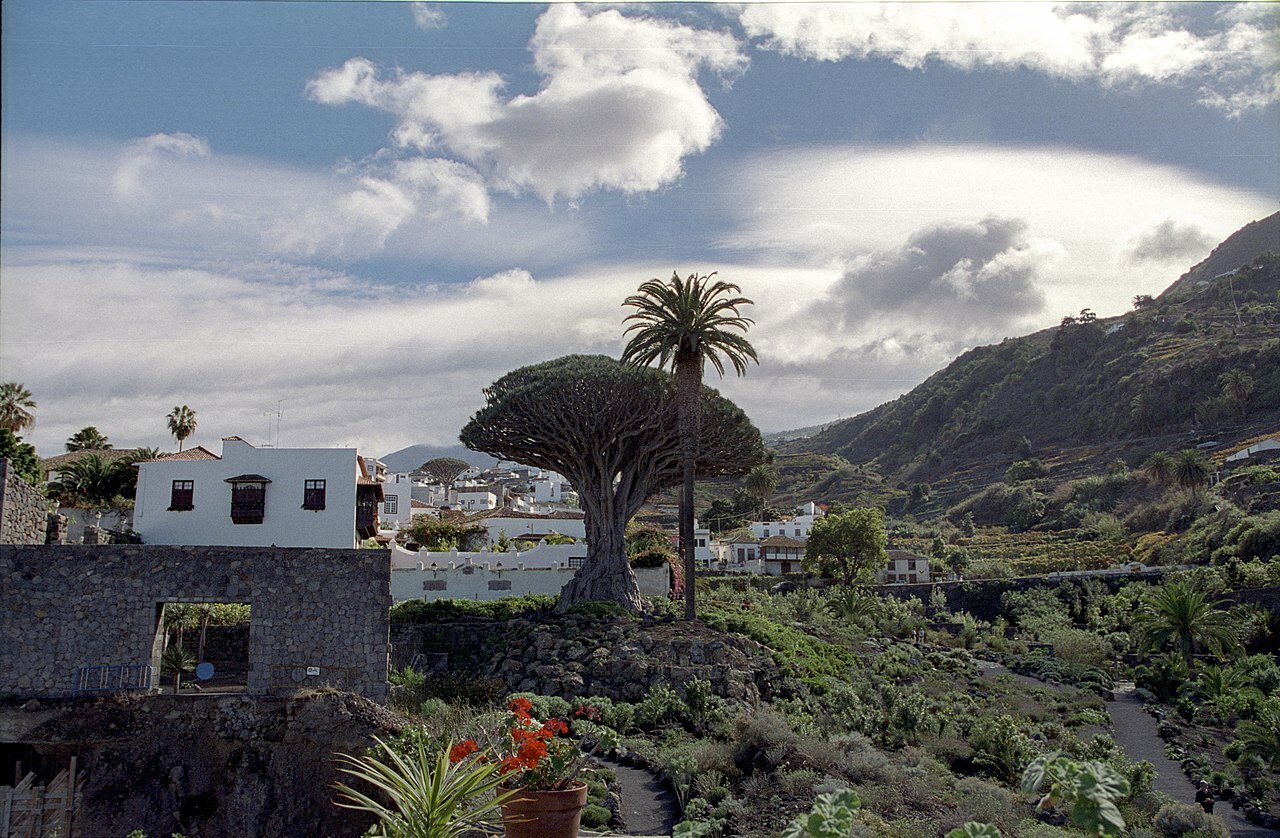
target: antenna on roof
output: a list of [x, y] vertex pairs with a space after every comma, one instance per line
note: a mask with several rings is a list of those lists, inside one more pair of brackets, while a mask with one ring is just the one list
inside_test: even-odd
[[275, 447], [279, 448], [280, 440], [280, 426], [282, 415], [282, 402], [288, 398], [286, 397], [277, 400], [276, 425], [276, 440]]

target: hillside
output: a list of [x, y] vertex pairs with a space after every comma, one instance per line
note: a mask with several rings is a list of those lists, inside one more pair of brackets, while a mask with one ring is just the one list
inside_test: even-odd
[[[957, 491], [997, 480], [1012, 460], [1034, 456], [1052, 460], [1063, 475], [1094, 468], [1119, 456], [1134, 464], [1157, 448], [1172, 449], [1212, 439], [1224, 443], [1280, 427], [1280, 213], [1236, 232], [1162, 295], [1121, 317], [1071, 322], [1033, 334], [970, 350], [907, 394], [859, 416], [833, 424], [812, 437], [782, 444], [781, 452], [837, 455], [855, 465], [869, 464], [901, 489], [917, 482], [949, 485]], [[1255, 385], [1243, 408], [1222, 393], [1219, 377], [1236, 367], [1250, 374]]]

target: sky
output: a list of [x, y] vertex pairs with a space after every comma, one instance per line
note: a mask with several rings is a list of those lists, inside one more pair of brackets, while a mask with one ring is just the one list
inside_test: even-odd
[[28, 439], [50, 457], [75, 430], [94, 424], [118, 447], [174, 447], [164, 417], [182, 403], [198, 412], [193, 443], [219, 451], [223, 435], [291, 447], [353, 446], [379, 456], [415, 443], [452, 445], [491, 382], [513, 368], [572, 353], [621, 354], [625, 297], [648, 279], [711, 273], [742, 288], [760, 361], [744, 378], [707, 378], [768, 433], [853, 416], [908, 391], [966, 349], [1050, 326], [1087, 306], [1104, 317], [1124, 312], [1135, 294], [1157, 294], [1238, 227], [1280, 209], [1280, 4], [960, 3], [557, 4], [5, 0], [3, 13], [0, 152], [0, 380], [23, 382], [39, 403]]

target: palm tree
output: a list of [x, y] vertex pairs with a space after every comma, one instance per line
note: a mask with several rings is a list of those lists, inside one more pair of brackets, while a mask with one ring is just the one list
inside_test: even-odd
[[75, 460], [60, 468], [58, 481], [50, 486], [50, 492], [64, 505], [87, 507], [107, 507], [116, 505], [116, 498], [132, 499], [136, 485], [136, 471], [127, 459], [108, 459], [97, 453], [92, 453]]
[[680, 513], [679, 539], [685, 560], [686, 619], [696, 619], [693, 504], [701, 389], [704, 363], [708, 360], [723, 377], [726, 360], [740, 376], [746, 373], [748, 361], [759, 362], [755, 350], [742, 334], [733, 333], [735, 329], [745, 333], [754, 321], [739, 314], [739, 307], [753, 302], [741, 296], [738, 285], [713, 279], [716, 273], [703, 276], [691, 275], [684, 281], [674, 272], [669, 283], [652, 278], [622, 303], [637, 310], [623, 321], [633, 321], [625, 333], [633, 333], [623, 353], [622, 362], [643, 366], [656, 362], [660, 367], [674, 367], [683, 479]]
[[30, 391], [18, 382], [0, 382], [0, 428], [7, 429], [16, 435], [25, 428], [33, 425], [35, 420], [33, 411], [37, 406]]
[[168, 427], [171, 433], [179, 443], [179, 451], [183, 451], [183, 443], [197, 428], [196, 412], [185, 405], [175, 406], [167, 417]]
[[1173, 482], [1174, 458], [1165, 451], [1157, 451], [1150, 455], [1143, 466], [1143, 470], [1150, 481], [1162, 486], [1168, 486]]
[[1195, 449], [1190, 448], [1180, 451], [1173, 459], [1173, 467], [1172, 476], [1177, 485], [1196, 494], [1201, 487], [1208, 483], [1211, 470], [1210, 464], [1202, 453]]
[[1253, 377], [1239, 368], [1234, 368], [1220, 376], [1219, 381], [1223, 393], [1235, 403], [1241, 414], [1242, 418], [1246, 415], [1246, 404], [1254, 389], [1255, 383]]
[[754, 467], [746, 476], [744, 482], [744, 488], [746, 492], [757, 499], [761, 510], [767, 505], [769, 499], [778, 485], [780, 476], [776, 467], [768, 463], [763, 463]]
[[1173, 645], [1182, 655], [1189, 669], [1194, 668], [1194, 655], [1199, 648], [1206, 648], [1219, 655], [1237, 649], [1239, 645], [1231, 616], [1226, 612], [1216, 609], [1201, 590], [1188, 580], [1178, 580], [1167, 583], [1142, 604], [1135, 614], [1135, 625], [1146, 647], [1152, 650], [1160, 650]]
[[95, 426], [87, 426], [68, 438], [65, 444], [67, 452], [86, 450], [105, 450], [113, 448], [107, 436], [103, 435]]

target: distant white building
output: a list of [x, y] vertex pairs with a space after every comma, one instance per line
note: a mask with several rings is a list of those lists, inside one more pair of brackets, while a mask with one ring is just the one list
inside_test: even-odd
[[383, 527], [399, 529], [411, 523], [412, 515], [412, 499], [413, 484], [408, 473], [389, 473], [382, 484], [383, 496], [380, 512], [380, 522]]
[[709, 568], [716, 562], [716, 557], [713, 551], [713, 542], [709, 528], [699, 526], [699, 522], [695, 519], [694, 539], [695, 561], [700, 567]]
[[753, 573], [764, 573], [764, 568], [760, 558], [760, 542], [745, 529], [728, 535], [720, 543], [720, 556], [726, 570], [730, 572]]
[[366, 476], [365, 465], [354, 448], [315, 449], [257, 448], [238, 436], [224, 438], [221, 457], [201, 446], [140, 464], [135, 500], [134, 527], [146, 544], [352, 548], [377, 533], [379, 505], [383, 498], [382, 484]]
[[774, 535], [764, 538], [759, 544], [761, 564], [766, 575], [777, 576], [801, 572], [806, 542], [784, 535]]
[[498, 494], [491, 488], [487, 486], [473, 486], [457, 489], [454, 494], [455, 509], [467, 513], [471, 513], [494, 509], [498, 508], [500, 499]]
[[823, 511], [811, 502], [803, 505], [800, 513], [788, 519], [781, 521], [753, 522], [749, 525], [753, 534], [757, 539], [761, 540], [776, 536], [782, 536], [807, 541], [814, 522], [823, 516]]
[[504, 533], [508, 539], [529, 538], [541, 538], [553, 533], [569, 536], [581, 542], [585, 540], [585, 516], [582, 512], [562, 511], [547, 513], [537, 513], [519, 512], [504, 508], [483, 513], [469, 522], [484, 526], [491, 542], [497, 542]]
[[929, 558], [906, 551], [897, 549], [888, 549], [885, 565], [877, 572], [877, 581], [881, 584], [905, 584], [926, 583], [931, 582]]
[[1230, 455], [1225, 458], [1225, 462], [1234, 462], [1244, 460], [1256, 455], [1272, 451], [1280, 451], [1280, 438], [1273, 437], [1264, 439], [1259, 442], [1245, 448]]

